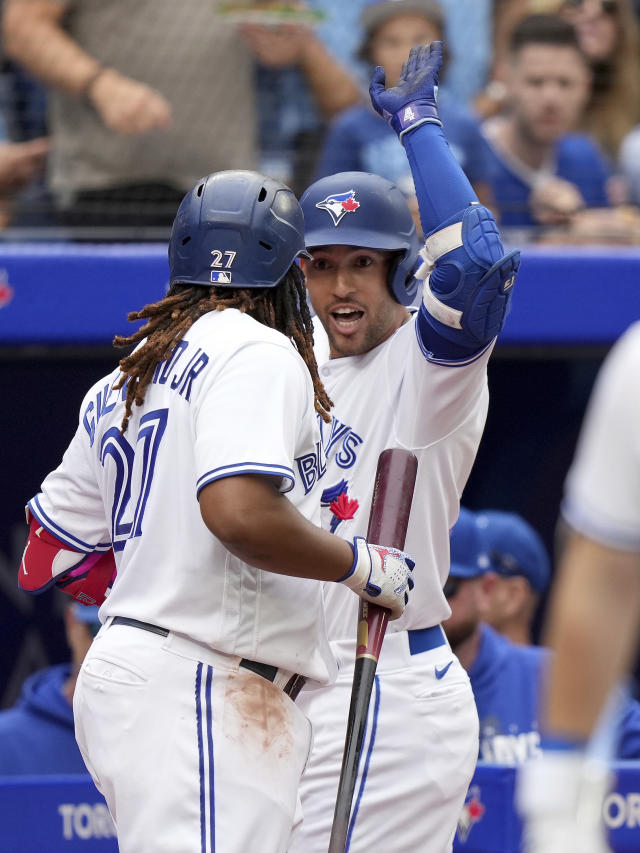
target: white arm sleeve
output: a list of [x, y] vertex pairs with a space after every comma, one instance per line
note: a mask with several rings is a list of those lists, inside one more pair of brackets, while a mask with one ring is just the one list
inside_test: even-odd
[[625, 550], [640, 551], [640, 395], [638, 391], [640, 372], [640, 323], [635, 323], [618, 341], [605, 360], [596, 381], [585, 417], [574, 460], [566, 481], [562, 512], [566, 520], [575, 530], [604, 545]]
[[[290, 344], [255, 343], [246, 345], [234, 353], [219, 372], [212, 373], [210, 380], [200, 386], [194, 404], [195, 449], [198, 492], [207, 484], [221, 478], [241, 474], [262, 474], [281, 477], [281, 491], [288, 491], [294, 486], [296, 473], [292, 465], [304, 412], [313, 406], [313, 391], [310, 377], [302, 360]], [[220, 419], [224, 419], [225, 429], [219, 430]]]

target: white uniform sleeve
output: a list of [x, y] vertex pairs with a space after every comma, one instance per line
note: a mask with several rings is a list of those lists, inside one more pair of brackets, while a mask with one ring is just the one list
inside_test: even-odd
[[[387, 365], [389, 387], [398, 387], [398, 397], [392, 402], [396, 409], [395, 436], [399, 443], [413, 449], [425, 448], [448, 437], [465, 424], [469, 425], [475, 443], [474, 454], [485, 422], [488, 404], [487, 365], [493, 347], [493, 343], [478, 357], [464, 365], [453, 366], [437, 364], [426, 360], [418, 343], [414, 320], [400, 329], [391, 343]], [[411, 341], [402, 339], [411, 334]], [[398, 376], [402, 376], [402, 381], [398, 386]]]
[[[288, 491], [294, 487], [296, 474], [292, 466], [303, 415], [313, 403], [312, 382], [304, 363], [292, 346], [267, 343], [251, 343], [234, 352], [221, 370], [213, 372], [201, 386], [193, 403], [195, 435], [195, 452], [198, 494], [206, 484], [225, 477], [242, 474], [261, 474], [281, 477], [281, 491]], [[224, 430], [218, 427], [223, 420]]]
[[[89, 434], [81, 422], [63, 457], [61, 464], [45, 478], [40, 491], [29, 503], [29, 508], [45, 529], [75, 550], [83, 552], [106, 550], [111, 546], [111, 536], [97, 477], [94, 469], [95, 461], [91, 451]], [[80, 411], [85, 411], [85, 404], [91, 393], [84, 400]]]
[[640, 551], [640, 397], [638, 390], [640, 371], [640, 324], [635, 324], [622, 337], [607, 356], [598, 376], [586, 413], [574, 460], [566, 480], [562, 514], [574, 530], [604, 545], [625, 550]]

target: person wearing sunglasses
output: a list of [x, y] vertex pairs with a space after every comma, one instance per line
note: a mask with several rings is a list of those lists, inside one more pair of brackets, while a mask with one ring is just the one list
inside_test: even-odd
[[551, 576], [550, 560], [545, 545], [536, 530], [520, 514], [498, 510], [485, 510], [477, 516], [477, 523], [481, 529], [490, 561], [490, 569], [497, 577], [486, 620], [496, 630], [516, 643], [529, 644], [533, 642], [533, 625], [542, 597], [546, 592]]
[[[514, 766], [543, 755], [545, 744], [539, 725], [539, 712], [543, 694], [544, 678], [550, 663], [550, 651], [542, 646], [516, 644], [489, 625], [486, 621], [499, 578], [494, 553], [497, 538], [487, 534], [486, 514], [463, 507], [450, 535], [451, 569], [443, 590], [453, 615], [442, 624], [451, 647], [468, 673], [475, 698], [479, 721], [479, 761]], [[640, 758], [640, 704], [621, 692], [611, 720], [603, 718], [601, 729], [614, 732], [616, 758], [635, 759]], [[502, 554], [512, 551], [513, 532], [502, 526], [503, 541], [497, 545]]]
[[453, 615], [442, 624], [451, 647], [468, 673], [475, 698], [480, 723], [479, 760], [515, 766], [526, 758], [540, 755], [540, 735], [537, 724], [537, 705], [547, 652], [540, 647], [516, 645], [485, 622], [499, 578], [491, 568], [491, 557], [475, 512], [463, 507], [450, 535], [451, 561], [450, 573], [443, 590]]

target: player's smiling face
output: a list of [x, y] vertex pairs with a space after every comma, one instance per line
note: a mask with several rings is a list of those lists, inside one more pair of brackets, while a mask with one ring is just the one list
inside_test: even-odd
[[407, 310], [394, 299], [387, 284], [387, 278], [393, 252], [350, 246], [331, 245], [311, 249], [312, 259], [302, 262], [311, 302], [328, 335], [331, 358], [361, 354], [367, 352], [389, 337], [408, 318]]

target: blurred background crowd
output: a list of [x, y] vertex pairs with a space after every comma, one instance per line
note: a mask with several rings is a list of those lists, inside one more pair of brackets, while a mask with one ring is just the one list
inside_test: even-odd
[[350, 168], [375, 172], [397, 181], [411, 200], [412, 188], [404, 151], [393, 134], [371, 109], [366, 90], [372, 67], [382, 64], [393, 84], [411, 44], [443, 38], [447, 54], [439, 95], [448, 140], [479, 195], [518, 242], [640, 242], [640, 4], [635, 0], [362, 0], [302, 0], [298, 2], [219, 0], [46, 0], [2, 0], [2, 72], [0, 76], [0, 222], [9, 237], [126, 240], [164, 240], [181, 195], [203, 174], [226, 168], [256, 168], [289, 184], [298, 194], [316, 177]]

